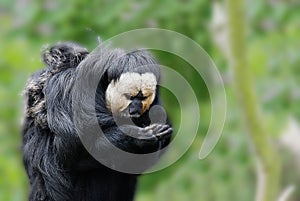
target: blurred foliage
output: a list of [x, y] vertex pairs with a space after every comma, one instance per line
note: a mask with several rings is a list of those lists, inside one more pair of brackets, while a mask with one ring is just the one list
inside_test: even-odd
[[[174, 30], [191, 38], [201, 45], [212, 57], [221, 72], [225, 82], [228, 100], [228, 111], [226, 123], [222, 137], [217, 146], [207, 159], [201, 161], [196, 158], [203, 138], [209, 125], [210, 115], [210, 100], [203, 81], [188, 64], [174, 56], [159, 52], [155, 53], [163, 65], [171, 66], [178, 71], [182, 65], [187, 67], [181, 72], [190, 82], [193, 87], [200, 102], [201, 112], [201, 119], [199, 133], [196, 140], [186, 154], [174, 164], [168, 168], [161, 171], [146, 175], [141, 178], [136, 200], [143, 201], [158, 200], [156, 201], [172, 200], [176, 201], [195, 200], [211, 201], [216, 200], [238, 200], [247, 201], [254, 200], [255, 188], [255, 162], [252, 157], [252, 151], [240, 117], [240, 112], [232, 85], [232, 78], [227, 59], [213, 42], [210, 28], [212, 15], [212, 1], [200, 0], [188, 0], [142, 1], [132, 0], [126, 1], [92, 0], [87, 2], [78, 0], [46, 0], [42, 1], [34, 0], [18, 0], [14, 1], [2, 0], [0, 4], [0, 67], [1, 71], [0, 80], [0, 200], [11, 201], [21, 201], [26, 200], [28, 192], [28, 181], [24, 170], [20, 151], [21, 139], [20, 130], [22, 111], [22, 102], [21, 93], [26, 80], [31, 73], [42, 67], [39, 53], [45, 45], [64, 40], [76, 41], [86, 46], [91, 50], [97, 46], [97, 37], [101, 35], [102, 41], [119, 33], [136, 28], [155, 27]], [[299, 90], [300, 78], [299, 58], [300, 44], [300, 5], [297, 0], [270, 0], [266, 1], [254, 0], [247, 0], [248, 53], [250, 65], [254, 73], [257, 92], [272, 137], [276, 141], [283, 132], [289, 115], [300, 120], [300, 94]], [[284, 178], [282, 184], [282, 189], [291, 183], [300, 186], [300, 177], [296, 170], [295, 160], [288, 151], [282, 151], [282, 156], [285, 162]], [[177, 122], [180, 115], [177, 106], [165, 95], [164, 101], [170, 116]], [[295, 201], [300, 199], [298, 190], [290, 200]]]

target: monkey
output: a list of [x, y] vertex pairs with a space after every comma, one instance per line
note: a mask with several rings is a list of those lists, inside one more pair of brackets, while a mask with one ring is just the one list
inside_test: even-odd
[[[74, 103], [83, 103], [79, 111], [87, 116], [79, 121], [86, 128], [93, 131], [96, 126], [101, 128], [103, 135], [92, 134], [84, 131], [84, 135], [96, 143], [95, 149], [102, 153], [107, 153], [106, 157], [110, 160], [111, 147], [114, 146], [127, 153], [138, 154], [159, 153], [157, 157], [144, 167], [146, 169], [153, 165], [161, 155], [160, 151], [167, 147], [171, 140], [173, 130], [166, 115], [156, 110], [151, 115], [151, 108], [162, 107], [159, 95], [160, 72], [158, 63], [148, 51], [139, 49], [128, 52], [119, 48], [113, 48], [101, 47], [91, 53], [85, 47], [73, 42], [60, 42], [48, 48], [42, 54], [42, 58], [45, 64], [45, 68], [34, 73], [28, 80], [24, 90], [25, 104], [25, 113], [22, 128], [22, 149], [24, 166], [29, 179], [30, 186], [29, 201], [35, 201], [39, 200], [50, 201], [133, 201], [139, 174], [123, 172], [115, 170], [100, 162], [87, 150], [80, 137], [80, 127], [76, 123], [76, 115], [74, 115]], [[86, 88], [82, 89], [76, 85], [80, 72], [84, 72], [85, 80], [93, 79], [95, 72], [103, 72], [97, 84], [94, 97], [88, 96], [86, 92], [94, 89]], [[89, 120], [93, 114], [96, 118], [96, 125], [91, 125]], [[96, 114], [87, 112], [92, 108]]]

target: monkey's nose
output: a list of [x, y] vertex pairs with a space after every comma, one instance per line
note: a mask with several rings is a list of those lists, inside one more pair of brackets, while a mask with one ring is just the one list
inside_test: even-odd
[[142, 104], [141, 102], [133, 101], [129, 106], [129, 114], [132, 115], [141, 115], [142, 111]]
[[139, 115], [140, 114], [136, 108], [132, 109], [129, 109], [129, 113], [130, 115], [134, 115], [138, 114]]

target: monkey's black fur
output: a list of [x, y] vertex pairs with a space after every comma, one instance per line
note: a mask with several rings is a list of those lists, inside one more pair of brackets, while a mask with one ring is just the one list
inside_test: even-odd
[[[134, 153], [147, 153], [159, 150], [167, 146], [170, 140], [172, 129], [168, 124], [158, 125], [152, 129], [153, 135], [146, 139], [139, 139], [139, 137], [148, 134], [144, 127], [156, 122], [151, 122], [147, 110], [141, 117], [131, 119], [136, 125], [129, 125], [122, 123], [122, 131], [117, 125], [110, 111], [106, 108], [105, 97], [105, 92], [108, 85], [112, 80], [118, 80], [122, 73], [129, 72], [135, 72], [139, 73], [152, 72], [159, 79], [160, 75], [159, 69], [154, 65], [158, 63], [145, 51], [139, 50], [126, 54], [119, 50], [105, 50], [107, 57], [93, 57], [85, 48], [73, 43], [66, 42], [57, 44], [43, 53], [43, 60], [48, 67], [31, 75], [25, 88], [26, 107], [25, 118], [23, 126], [23, 143], [22, 147], [24, 164], [30, 181], [31, 188], [29, 197], [30, 201], [44, 200], [49, 201], [129, 201], [133, 200], [138, 175], [119, 172], [106, 167], [92, 157], [84, 147], [79, 137], [78, 130], [75, 125], [71, 104], [75, 101], [83, 101], [74, 99], [79, 94], [86, 98], [83, 91], [79, 91], [74, 85], [79, 68], [86, 70], [88, 74], [102, 67], [105, 71], [99, 83], [94, 100], [96, 104], [92, 105], [89, 101], [83, 103], [86, 108], [95, 107], [98, 123], [107, 139], [116, 146], [126, 151]], [[105, 146], [103, 136], [93, 136], [101, 147], [101, 142]], [[156, 97], [151, 106], [159, 105], [158, 88]], [[135, 137], [130, 137], [123, 132], [133, 132]], [[99, 147], [103, 152], [106, 148]]]

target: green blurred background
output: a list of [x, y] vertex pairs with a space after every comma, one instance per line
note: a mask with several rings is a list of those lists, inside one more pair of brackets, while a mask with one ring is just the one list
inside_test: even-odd
[[[43, 66], [40, 57], [40, 52], [45, 45], [65, 40], [79, 42], [91, 50], [97, 46], [97, 39], [99, 35], [105, 40], [119, 33], [136, 28], [153, 27], [169, 29], [184, 34], [199, 43], [209, 54], [215, 62], [224, 80], [227, 95], [228, 109], [226, 122], [222, 137], [213, 152], [204, 161], [197, 158], [200, 146], [209, 125], [210, 115], [210, 99], [203, 82], [189, 66], [182, 73], [190, 82], [194, 89], [199, 89], [197, 94], [201, 109], [201, 120], [199, 132], [195, 141], [186, 154], [172, 166], [159, 172], [146, 175], [141, 178], [136, 198], [137, 201], [163, 201], [167, 200], [180, 201], [251, 201], [255, 199], [256, 185], [256, 159], [253, 152], [253, 146], [243, 121], [243, 111], [239, 106], [235, 86], [240, 83], [234, 83], [227, 40], [228, 26], [225, 16], [226, 8], [223, 1], [192, 0], [139, 1], [135, 0], [126, 1], [94, 0], [89, 1], [75, 0], [71, 1], [57, 0], [1, 0], [0, 5], [0, 161], [0, 201], [23, 201], [27, 199], [29, 186], [23, 167], [20, 149], [21, 141], [20, 129], [22, 112], [22, 90], [29, 75]], [[280, 183], [281, 191], [292, 184], [294, 190], [288, 200], [293, 201], [300, 200], [300, 92], [299, 88], [300, 80], [300, 4], [298, 0], [247, 0], [245, 8], [247, 35], [246, 39], [248, 63], [253, 74], [255, 92], [263, 115], [263, 121], [273, 145], [279, 152], [278, 156], [282, 167]], [[177, 69], [188, 64], [165, 53], [157, 52], [157, 56], [162, 64]], [[169, 101], [165, 94], [165, 102], [169, 115], [176, 121], [179, 111], [175, 102]]]

